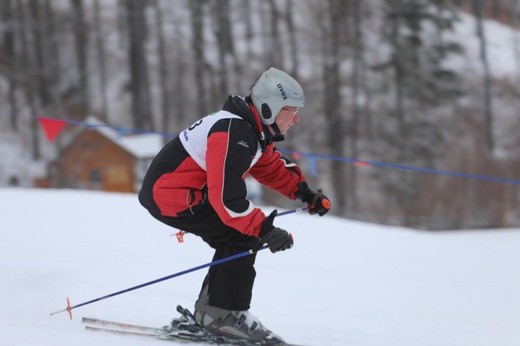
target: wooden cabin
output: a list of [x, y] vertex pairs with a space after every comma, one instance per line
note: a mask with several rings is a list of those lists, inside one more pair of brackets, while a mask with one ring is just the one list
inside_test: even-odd
[[84, 122], [94, 127], [80, 127], [63, 141], [62, 148], [59, 152], [56, 159], [49, 165], [48, 176], [45, 184], [41, 179], [39, 185], [46, 185], [50, 187], [72, 188], [124, 192], [137, 192], [141, 185], [142, 180], [151, 161], [163, 146], [163, 137], [157, 134], [145, 134], [123, 135], [116, 130], [108, 127], [98, 119], [90, 116]]

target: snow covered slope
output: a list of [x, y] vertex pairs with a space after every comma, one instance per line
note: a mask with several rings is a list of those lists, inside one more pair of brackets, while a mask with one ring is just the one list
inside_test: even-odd
[[[278, 218], [276, 224], [294, 232], [295, 248], [276, 255], [264, 250], [257, 257], [257, 277], [252, 310], [267, 326], [291, 342], [309, 345], [443, 345], [520, 345], [518, 326], [520, 318], [520, 230], [507, 230], [430, 233], [342, 220], [338, 218], [292, 214]], [[212, 251], [196, 237], [188, 235], [182, 245], [169, 235], [176, 232], [151, 218], [132, 195], [63, 190], [0, 189], [1, 232], [0, 253], [0, 345], [33, 346], [63, 346], [166, 345], [163, 341], [86, 332], [80, 322], [82, 315], [162, 327], [176, 314], [175, 305], [181, 304], [191, 309], [206, 271], [196, 272], [74, 310], [74, 318], [71, 322], [65, 314], [49, 316], [50, 312], [64, 308], [67, 295], [76, 304], [211, 261]]]

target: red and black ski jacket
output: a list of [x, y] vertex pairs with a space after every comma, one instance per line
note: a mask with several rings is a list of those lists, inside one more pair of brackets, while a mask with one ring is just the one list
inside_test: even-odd
[[197, 206], [205, 202], [206, 198], [225, 224], [245, 234], [258, 237], [265, 217], [264, 213], [246, 198], [247, 193], [245, 179], [249, 174], [259, 182], [294, 200], [298, 189], [297, 184], [305, 181], [305, 176], [297, 165], [282, 157], [271, 138], [264, 138], [263, 133], [265, 129], [261, 124], [257, 114], [251, 103], [237, 96], [230, 96], [223, 109], [199, 120], [166, 145], [153, 160], [144, 179], [139, 195], [140, 203], [153, 214], [172, 217], [180, 217], [192, 214]]

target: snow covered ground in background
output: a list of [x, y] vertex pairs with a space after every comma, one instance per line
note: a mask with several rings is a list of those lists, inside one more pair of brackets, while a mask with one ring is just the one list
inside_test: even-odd
[[[292, 214], [278, 218], [276, 224], [294, 232], [295, 248], [276, 255], [264, 250], [257, 257], [257, 276], [252, 310], [265, 325], [291, 342], [309, 345], [443, 345], [520, 345], [520, 230], [467, 231], [434, 233], [348, 221], [328, 216], [322, 218], [300, 214]], [[80, 322], [82, 315], [162, 327], [176, 315], [175, 306], [181, 304], [191, 309], [206, 270], [199, 271], [74, 310], [74, 319], [70, 321], [66, 313], [50, 317], [49, 313], [65, 307], [66, 296], [76, 304], [208, 262], [213, 254], [196, 236], [186, 236], [184, 244], [169, 235], [175, 232], [151, 218], [139, 205], [135, 195], [58, 190], [0, 189], [0, 297], [0, 345], [76, 346], [165, 345], [165, 342], [143, 338], [86, 332]]]

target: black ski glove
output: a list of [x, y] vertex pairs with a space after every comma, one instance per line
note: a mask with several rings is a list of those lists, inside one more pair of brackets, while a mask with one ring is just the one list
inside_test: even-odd
[[277, 214], [276, 208], [264, 221], [261, 228], [259, 239], [262, 244], [267, 243], [271, 252], [276, 253], [274, 252], [283, 251], [289, 249], [293, 246], [293, 238], [291, 234], [284, 230], [280, 228], [273, 226], [273, 221]]
[[307, 209], [311, 215], [318, 213], [320, 217], [324, 215], [330, 210], [330, 201], [323, 193], [321, 189], [314, 191], [309, 188], [306, 182], [298, 183], [298, 191], [294, 194], [297, 198], [308, 204]]

